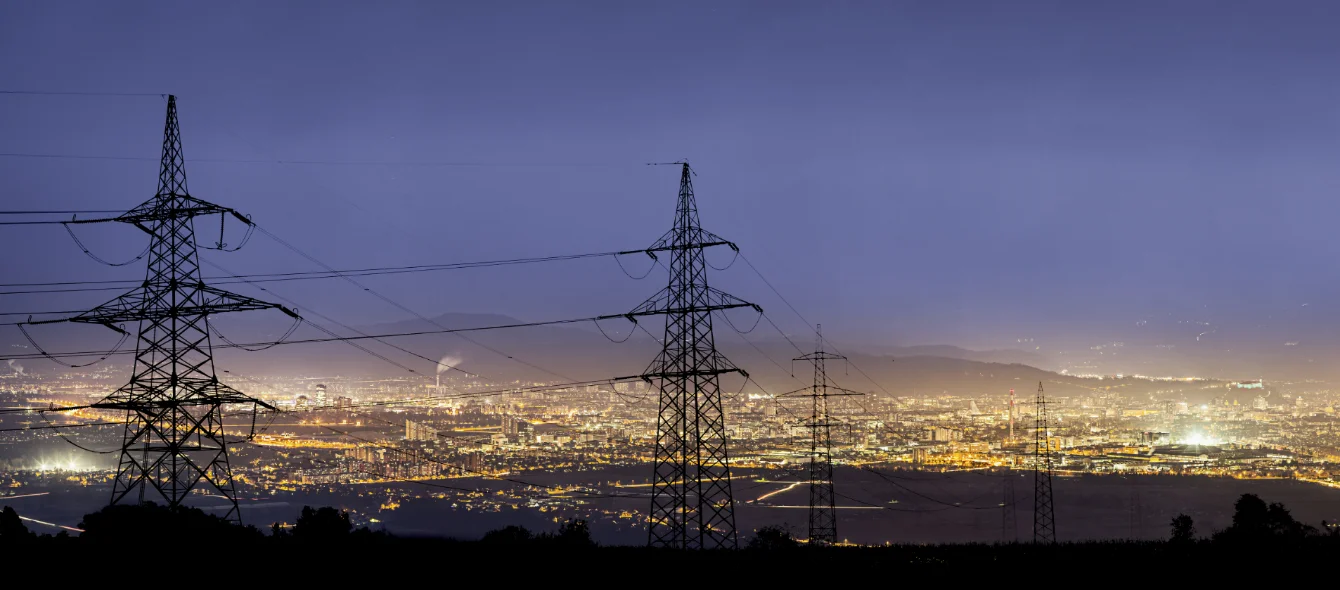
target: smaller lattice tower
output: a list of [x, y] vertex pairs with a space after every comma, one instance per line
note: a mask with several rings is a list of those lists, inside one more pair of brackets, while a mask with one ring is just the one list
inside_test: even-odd
[[1050, 433], [1045, 395], [1041, 381], [1038, 387], [1035, 403], [1034, 493], [1034, 543], [1055, 543], [1056, 538], [1052, 481], [1053, 464]]

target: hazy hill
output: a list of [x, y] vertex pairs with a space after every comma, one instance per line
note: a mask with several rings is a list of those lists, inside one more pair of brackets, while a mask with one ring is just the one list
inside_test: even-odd
[[[590, 380], [641, 374], [658, 352], [660, 344], [622, 318], [603, 321], [604, 334], [592, 323], [411, 336], [386, 340], [398, 346], [493, 381], [528, 380]], [[1012, 387], [1021, 399], [1029, 397], [1042, 381], [1053, 396], [1079, 395], [1110, 387], [1128, 395], [1145, 396], [1149, 391], [1168, 388], [1166, 383], [1130, 379], [1100, 381], [1061, 375], [1020, 361], [1041, 360], [1038, 354], [1014, 350], [973, 351], [951, 346], [916, 346], [885, 349], [896, 354], [843, 350], [851, 362], [831, 361], [827, 369], [831, 378], [844, 387], [865, 392], [916, 395], [1000, 393], [1003, 398]], [[217, 365], [231, 375], [282, 375], [431, 378], [439, 368], [435, 364], [373, 340], [360, 340], [357, 344], [396, 363], [388, 362], [343, 342], [278, 346], [257, 353], [225, 348], [216, 350]], [[808, 351], [806, 342], [747, 335], [748, 341], [722, 322], [715, 331], [719, 349], [769, 392], [778, 393], [807, 385], [812, 378], [809, 364], [790, 360]], [[443, 314], [428, 322], [414, 320], [355, 327], [365, 334], [398, 333], [481, 327], [525, 323], [521, 319], [495, 314]], [[42, 344], [49, 350], [98, 349], [108, 337], [99, 327], [48, 328]], [[263, 329], [248, 331], [243, 325], [229, 326], [226, 334], [236, 342], [259, 342], [279, 336], [271, 323]], [[739, 390], [744, 384], [743, 377], [724, 375], [723, 388]], [[325, 335], [304, 326], [291, 339], [321, 338]], [[23, 362], [31, 370], [49, 370], [55, 366], [46, 360]], [[648, 331], [660, 337], [661, 327], [645, 324]], [[128, 356], [114, 357], [123, 364]]]

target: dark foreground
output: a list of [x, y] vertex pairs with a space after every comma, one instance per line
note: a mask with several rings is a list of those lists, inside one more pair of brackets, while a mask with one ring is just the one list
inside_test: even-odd
[[1335, 561], [1340, 555], [1340, 527], [1325, 523], [1314, 526], [1295, 521], [1285, 507], [1245, 494], [1236, 502], [1232, 526], [1200, 536], [1190, 517], [1181, 515], [1170, 522], [1168, 541], [857, 546], [812, 546], [792, 538], [784, 528], [764, 528], [740, 539], [741, 550], [685, 551], [594, 544], [584, 521], [570, 520], [553, 531], [536, 533], [515, 525], [495, 530], [478, 540], [402, 537], [352, 527], [347, 514], [332, 508], [304, 508], [294, 526], [262, 531], [253, 526], [238, 526], [193, 508], [167, 508], [155, 505], [112, 506], [85, 516], [78, 534], [37, 535], [27, 530], [11, 507], [0, 511], [0, 555], [11, 565], [5, 579], [25, 570], [25, 564], [47, 569], [57, 563], [74, 565], [48, 572], [69, 581], [111, 572], [100, 566], [137, 563], [175, 571], [201, 567], [226, 577], [259, 575], [301, 579], [305, 582], [408, 579], [443, 581], [442, 575], [547, 584], [608, 586], [701, 582], [700, 575], [724, 574], [773, 586], [822, 577], [893, 581], [888, 576], [929, 572], [959, 579], [1000, 577], [1022, 582], [1021, 575], [1080, 575], [1093, 582], [1157, 578], [1162, 581], [1269, 571], [1292, 579], [1334, 576]]

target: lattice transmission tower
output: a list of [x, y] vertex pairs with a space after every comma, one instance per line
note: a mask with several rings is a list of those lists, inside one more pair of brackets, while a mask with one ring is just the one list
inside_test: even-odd
[[812, 412], [807, 426], [811, 432], [811, 442], [809, 464], [810, 499], [809, 506], [809, 542], [813, 544], [831, 544], [837, 542], [834, 483], [832, 461], [831, 425], [828, 401], [828, 397], [862, 394], [839, 387], [830, 383], [826, 371], [826, 360], [846, 360], [846, 356], [825, 352], [821, 326], [816, 325], [817, 344], [815, 352], [798, 357], [792, 360], [812, 362], [814, 369], [813, 384], [804, 395], [812, 399]]
[[1034, 495], [1034, 543], [1056, 543], [1054, 507], [1052, 488], [1052, 474], [1053, 464], [1046, 401], [1041, 381], [1038, 387], [1035, 403]]
[[[296, 311], [208, 286], [201, 279], [193, 218], [217, 213], [222, 221], [231, 216], [250, 228], [253, 223], [237, 211], [190, 196], [187, 187], [175, 96], [168, 96], [158, 191], [151, 199], [116, 218], [72, 221], [78, 223], [113, 221], [131, 224], [150, 235], [147, 275], [143, 285], [89, 311], [70, 318], [30, 323], [70, 322], [100, 324], [126, 335], [120, 324], [138, 322], [137, 348], [130, 381], [91, 407], [125, 412], [124, 438], [110, 504], [146, 501], [146, 490], [151, 488], [170, 506], [180, 505], [195, 488], [225, 497], [230, 504], [224, 518], [241, 523], [225, 436], [223, 408], [229, 405], [250, 405], [253, 433], [257, 407], [275, 408], [219, 382], [214, 370], [208, 316], [224, 312], [277, 309], [299, 320]], [[225, 248], [221, 234], [218, 249]]]
[[762, 314], [760, 307], [708, 286], [704, 248], [723, 245], [739, 251], [735, 245], [701, 228], [688, 163], [677, 162], [682, 168], [674, 226], [646, 251], [654, 257], [656, 252], [669, 253], [669, 285], [627, 315], [631, 316], [665, 315], [663, 349], [641, 376], [659, 389], [659, 406], [649, 527], [649, 546], [688, 549], [737, 548], [738, 540], [735, 525], [724, 412], [718, 376], [733, 372], [746, 374], [717, 351], [713, 333], [712, 312], [750, 306]]

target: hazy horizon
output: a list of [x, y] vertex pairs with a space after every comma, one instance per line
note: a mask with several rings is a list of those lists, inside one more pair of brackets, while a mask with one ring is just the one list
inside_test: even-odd
[[[1050, 2], [980, 3], [973, 10], [931, 2], [708, 4], [678, 6], [396, 3], [375, 8], [357, 3], [212, 5], [10, 3], [0, 27], [0, 60], [9, 90], [177, 94], [192, 193], [244, 212], [275, 233], [336, 268], [460, 261], [640, 248], [669, 228], [677, 179], [675, 168], [643, 165], [688, 158], [694, 165], [703, 226], [733, 241], [797, 309], [839, 343], [1033, 349], [1047, 355], [1128, 338], [1187, 348], [1314, 346], [1320, 355], [1340, 343], [1329, 327], [1340, 320], [1330, 221], [1340, 178], [1331, 161], [1340, 148], [1340, 84], [1328, 73], [1338, 44], [1327, 25], [1340, 9], [1331, 3], [1123, 2], [1119, 7]], [[152, 194], [164, 104], [156, 97], [2, 95], [0, 153], [35, 155], [129, 156], [143, 160], [0, 157], [10, 208], [129, 209]], [[610, 260], [376, 278], [374, 284], [420, 314], [479, 312], [545, 319], [627, 311], [659, 288], [663, 273], [632, 282]], [[0, 238], [11, 282], [137, 278], [143, 269], [103, 267], [85, 258], [58, 227], [10, 227]], [[285, 295], [352, 325], [396, 320], [408, 315], [337, 281], [276, 286]], [[205, 254], [233, 272], [313, 270], [313, 265], [261, 236], [238, 254]], [[709, 280], [767, 309], [789, 333], [807, 328], [742, 264]], [[142, 233], [124, 228], [82, 228], [81, 237], [108, 259], [129, 258], [143, 246]], [[104, 293], [5, 297], [10, 311], [80, 309], [102, 302]]]

